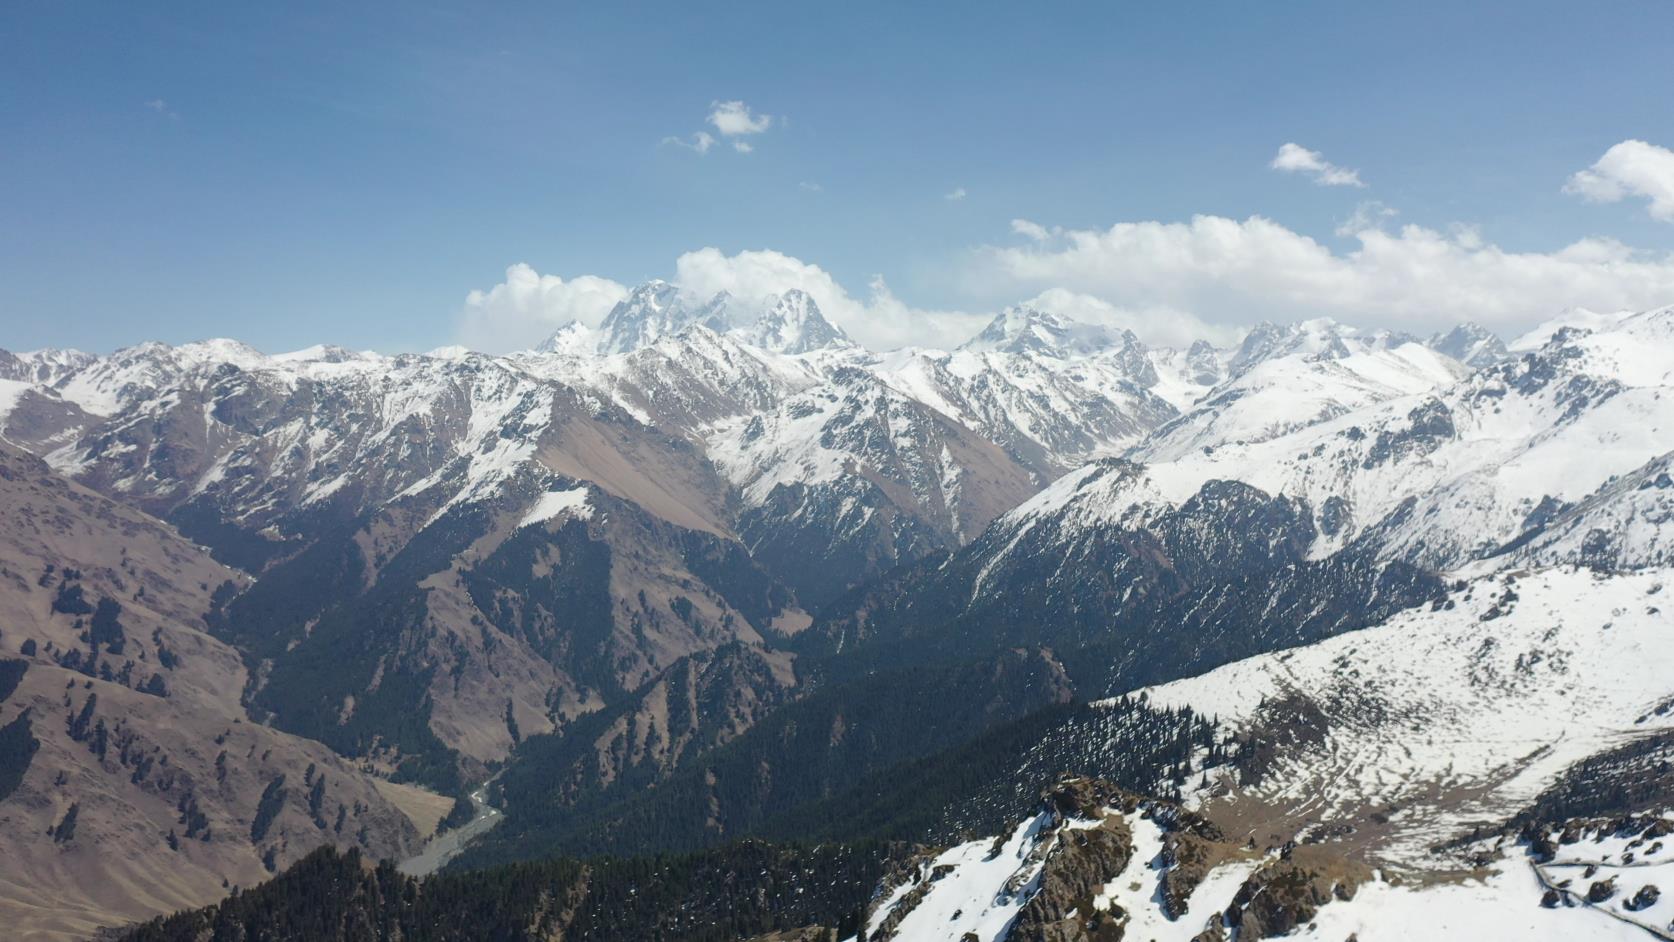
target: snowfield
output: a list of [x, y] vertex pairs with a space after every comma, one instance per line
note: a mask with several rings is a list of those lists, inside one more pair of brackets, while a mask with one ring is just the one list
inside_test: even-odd
[[1611, 576], [1573, 568], [1484, 576], [1453, 591], [1441, 607], [1405, 611], [1382, 625], [1301, 648], [1257, 657], [1145, 691], [1156, 706], [1184, 706], [1234, 728], [1256, 728], [1274, 720], [1279, 704], [1323, 730], [1318, 741], [1286, 751], [1260, 784], [1201, 792], [1197, 801], [1222, 817], [1237, 817], [1241, 805], [1281, 809], [1302, 830], [1348, 825], [1374, 865], [1418, 873], [1437, 867], [1430, 849], [1478, 823], [1504, 821], [1525, 807], [1575, 762], [1674, 725], [1674, 609], [1667, 608], [1674, 573], [1659, 571]]

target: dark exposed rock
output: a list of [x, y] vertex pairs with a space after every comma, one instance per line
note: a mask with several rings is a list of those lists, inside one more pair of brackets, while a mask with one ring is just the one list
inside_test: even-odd
[[1251, 875], [1240, 888], [1224, 917], [1228, 925], [1237, 929], [1239, 940], [1252, 940], [1284, 935], [1311, 921], [1321, 907], [1333, 901], [1352, 899], [1363, 876], [1358, 870], [1323, 855], [1304, 854], [1299, 850], [1288, 858], [1270, 863]]
[[1122, 816], [1110, 813], [1092, 828], [1066, 828], [1059, 831], [1040, 875], [1038, 891], [1021, 910], [1006, 937], [1009, 942], [1119, 942], [1123, 932], [1115, 914], [1095, 909], [1093, 901], [1102, 888], [1127, 868], [1133, 856], [1132, 834]]
[[1441, 400], [1431, 400], [1412, 409], [1408, 414], [1410, 424], [1407, 429], [1396, 431], [1382, 430], [1361, 464], [1363, 468], [1370, 469], [1389, 462], [1397, 462], [1409, 456], [1429, 454], [1443, 443], [1455, 437], [1456, 431], [1451, 410]]
[[1206, 875], [1213, 863], [1209, 842], [1199, 835], [1181, 832], [1170, 832], [1164, 838], [1164, 861], [1168, 866], [1164, 875], [1160, 899], [1164, 914], [1170, 919], [1178, 919], [1187, 913], [1189, 898]]
[[1656, 904], [1660, 897], [1660, 890], [1657, 886], [1648, 884], [1643, 887], [1624, 905], [1629, 911], [1638, 911], [1648, 908]]
[[1331, 537], [1352, 528], [1353, 516], [1351, 505], [1343, 497], [1332, 495], [1322, 505], [1318, 525], [1321, 533]]

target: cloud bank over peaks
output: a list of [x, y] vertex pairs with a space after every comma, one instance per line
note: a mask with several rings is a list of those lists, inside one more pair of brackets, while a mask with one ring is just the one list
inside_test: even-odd
[[1612, 239], [1584, 238], [1552, 252], [1513, 252], [1485, 240], [1476, 228], [1460, 226], [1446, 232], [1411, 224], [1390, 232], [1368, 225], [1351, 234], [1359, 247], [1343, 253], [1260, 215], [1241, 220], [1201, 214], [1185, 222], [1122, 222], [1105, 229], [1065, 230], [1020, 219], [1013, 227], [1029, 244], [981, 250], [972, 275], [1013, 291], [1063, 289], [1128, 310], [1171, 310], [1191, 314], [1210, 324], [1249, 324], [1262, 320], [1291, 321], [1324, 316], [1374, 327], [1431, 330], [1470, 320], [1500, 329], [1516, 329], [1540, 322], [1562, 308], [1645, 309], [1674, 301], [1674, 255], [1638, 251]]
[[827, 318], [859, 343], [871, 349], [891, 349], [903, 346], [946, 346], [949, 337], [961, 339], [980, 328], [984, 314], [915, 308], [896, 298], [882, 278], [876, 276], [869, 282], [867, 295], [861, 299], [852, 295], [829, 273], [817, 265], [774, 250], [745, 250], [729, 256], [717, 248], [708, 247], [681, 255], [676, 261], [674, 282], [693, 299], [704, 299], [725, 291], [750, 315], [758, 314], [766, 299], [796, 288], [810, 295]]
[[526, 263], [516, 263], [506, 269], [505, 281], [487, 290], [471, 290], [464, 302], [457, 333], [460, 344], [484, 352], [504, 352], [532, 347], [560, 327], [574, 320], [596, 327], [613, 306], [628, 296], [628, 288], [609, 279], [584, 275], [567, 280], [555, 275], [541, 275]]
[[[865, 297], [853, 296], [820, 266], [774, 250], [746, 250], [730, 255], [708, 246], [677, 257], [672, 282], [686, 302], [698, 306], [725, 292], [731, 313], [746, 323], [765, 312], [777, 297], [794, 288], [808, 293], [827, 319], [865, 347], [880, 350], [911, 346], [951, 346], [974, 334], [991, 314], [915, 308], [898, 299], [880, 276], [870, 280]], [[458, 343], [491, 354], [532, 348], [571, 320], [596, 328], [615, 305], [629, 296], [630, 286], [588, 274], [571, 278], [542, 274], [520, 262], [507, 269], [505, 281], [488, 289], [469, 292], [459, 318]]]
[[[770, 299], [794, 288], [807, 292], [827, 318], [856, 341], [876, 351], [912, 346], [952, 349], [979, 332], [1000, 308], [1021, 301], [1080, 321], [1131, 330], [1149, 345], [1185, 346], [1198, 339], [1229, 343], [1247, 326], [1265, 320], [1286, 323], [1324, 317], [1359, 326], [1429, 333], [1473, 321], [1512, 337], [1566, 309], [1643, 310], [1674, 303], [1674, 254], [1638, 250], [1608, 238], [1584, 238], [1552, 251], [1518, 251], [1501, 247], [1472, 226], [1392, 226], [1393, 209], [1366, 202], [1337, 230], [1353, 247], [1341, 250], [1261, 215], [1240, 219], [1201, 214], [1183, 222], [1131, 221], [1100, 229], [1074, 229], [1017, 218], [1010, 223], [1013, 244], [977, 246], [939, 272], [947, 296], [966, 299], [959, 307], [920, 307], [905, 302], [878, 275], [855, 294], [819, 265], [768, 248], [727, 253], [710, 246], [677, 257], [670, 280], [689, 303], [702, 304], [724, 291], [742, 324], [760, 315]], [[572, 319], [595, 327], [629, 287], [590, 274], [564, 279], [518, 263], [507, 270], [504, 283], [468, 294], [459, 321], [458, 342], [492, 353], [529, 348]]]

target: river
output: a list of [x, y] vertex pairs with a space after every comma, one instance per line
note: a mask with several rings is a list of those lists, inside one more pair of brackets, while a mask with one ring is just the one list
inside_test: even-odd
[[475, 809], [474, 817], [464, 825], [432, 837], [420, 852], [398, 864], [399, 871], [410, 876], [425, 877], [434, 873], [454, 858], [472, 842], [500, 823], [503, 814], [486, 801], [487, 782], [469, 795]]

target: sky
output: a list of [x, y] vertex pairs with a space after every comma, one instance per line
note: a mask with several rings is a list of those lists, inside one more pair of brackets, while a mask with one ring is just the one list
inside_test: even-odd
[[809, 290], [833, 320], [873, 346], [957, 343], [1003, 305], [1026, 301], [1131, 328], [1153, 343], [1227, 337], [1254, 321], [1318, 317], [1425, 332], [1467, 318], [1510, 335], [1571, 305], [1608, 309], [1674, 304], [1674, 2], [1609, 3], [787, 4], [363, 4], [87, 3], [63, 0], [0, 9], [0, 348], [70, 346], [100, 352], [149, 339], [177, 342], [230, 335], [273, 353], [323, 342], [393, 352], [460, 343], [495, 352], [528, 345], [573, 316], [595, 324], [631, 285], [664, 277], [696, 296], [726, 287], [747, 303], [794, 286]]

